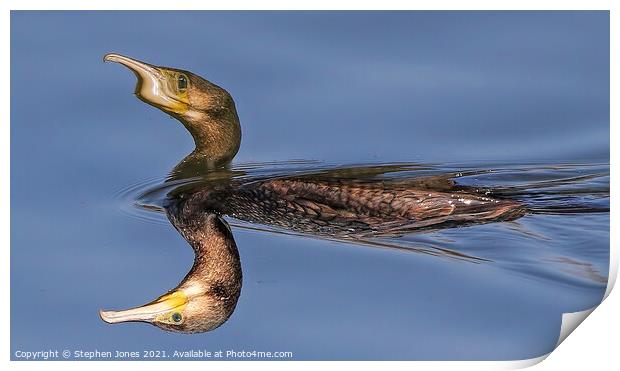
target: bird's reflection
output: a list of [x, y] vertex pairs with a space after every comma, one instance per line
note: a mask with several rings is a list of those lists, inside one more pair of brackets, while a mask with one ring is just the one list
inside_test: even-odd
[[195, 257], [193, 266], [177, 287], [150, 303], [140, 307], [118, 311], [100, 311], [101, 318], [108, 323], [135, 321], [147, 322], [169, 331], [191, 333], [210, 331], [218, 327], [230, 317], [236, 305], [242, 285], [242, 270], [238, 251], [229, 226], [223, 219], [216, 215], [196, 209], [196, 205], [181, 202], [168, 207], [168, 216], [171, 222], [194, 250]]

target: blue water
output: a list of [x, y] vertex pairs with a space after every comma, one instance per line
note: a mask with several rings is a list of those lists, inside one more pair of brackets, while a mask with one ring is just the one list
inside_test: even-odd
[[[154, 64], [188, 69], [226, 88], [235, 99], [243, 131], [242, 146], [232, 165], [256, 173], [273, 171], [314, 171], [357, 164], [423, 163], [427, 173], [478, 170], [482, 172], [456, 179], [460, 184], [509, 190], [533, 208], [578, 204], [601, 209], [609, 206], [609, 12], [298, 12], [12, 12], [11, 21], [11, 358], [17, 360], [16, 351], [64, 350], [105, 351], [244, 350], [293, 352], [293, 359], [524, 359], [551, 352], [559, 335], [561, 313], [579, 311], [599, 303], [605, 290], [609, 263], [609, 213], [533, 213], [515, 221], [449, 229], [380, 240], [410, 249], [383, 248], [265, 231], [230, 219], [243, 266], [243, 289], [235, 312], [221, 328], [194, 336], [168, 333], [143, 323], [107, 325], [97, 316], [100, 308], [125, 308], [146, 303], [175, 286], [191, 266], [193, 253], [161, 213], [144, 209], [151, 201], [140, 196], [161, 184], [175, 164], [191, 151], [193, 143], [181, 124], [133, 97], [135, 77], [119, 65], [102, 63], [103, 54], [116, 51]], [[485, 259], [480, 263], [432, 255], [438, 247]], [[392, 177], [416, 176], [416, 171], [402, 171]]]

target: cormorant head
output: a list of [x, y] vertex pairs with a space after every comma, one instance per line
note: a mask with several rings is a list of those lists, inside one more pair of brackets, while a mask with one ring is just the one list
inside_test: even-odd
[[131, 309], [116, 311], [100, 311], [100, 316], [106, 323], [137, 322], [147, 322], [168, 331], [188, 333], [195, 333], [213, 330], [225, 322], [233, 312], [240, 294], [242, 279], [241, 267], [237, 249], [229, 227], [225, 221], [213, 214], [203, 214], [183, 215], [176, 213], [186, 211], [181, 207], [175, 207], [174, 214], [168, 213], [169, 218], [177, 229], [195, 250], [194, 266], [177, 287], [148, 304]]
[[137, 78], [135, 93], [141, 100], [165, 112], [178, 119], [186, 127], [193, 137], [196, 145], [195, 157], [202, 157], [213, 165], [218, 166], [228, 162], [234, 157], [240, 147], [241, 133], [240, 126], [233, 98], [226, 90], [188, 71], [167, 67], [156, 66], [125, 56], [111, 53], [104, 56], [104, 61], [118, 62], [133, 71]]

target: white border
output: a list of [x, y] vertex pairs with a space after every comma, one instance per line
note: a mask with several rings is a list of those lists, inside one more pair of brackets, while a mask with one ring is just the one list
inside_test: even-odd
[[[584, 1], [558, 0], [484, 1], [480, 0], [460, 1], [397, 1], [383, 0], [379, 2], [322, 0], [290, 2], [265, 0], [259, 1], [223, 0], [207, 2], [196, 0], [163, 1], [159, 0], [139, 1], [118, 0], [76, 1], [65, 0], [55, 1], [53, 5], [43, 0], [4, 0], [0, 4], [3, 10], [0, 23], [2, 29], [1, 48], [4, 52], [1, 61], [3, 69], [0, 105], [2, 118], [0, 138], [1, 157], [0, 166], [3, 176], [0, 186], [2, 201], [1, 221], [4, 271], [0, 278], [3, 289], [3, 308], [9, 308], [10, 200], [9, 174], [10, 168], [10, 110], [10, 57], [10, 10], [67, 9], [109, 10], [158, 9], [180, 10], [186, 9], [357, 9], [480, 10], [486, 9], [505, 10], [522, 9], [545, 10], [550, 9], [573, 10], [611, 10], [611, 102], [618, 102], [618, 76], [616, 72], [619, 61], [618, 54], [619, 16], [620, 2], [612, 0], [596, 0]], [[617, 245], [618, 239], [618, 212], [612, 197], [610, 280], [606, 294], [605, 304], [577, 330], [578, 336], [569, 337], [552, 355], [549, 360], [540, 364], [538, 368], [565, 370], [589, 368], [598, 369], [610, 369], [617, 364], [616, 352], [619, 304], [618, 295], [608, 297], [616, 279], [618, 263]], [[533, 365], [548, 357], [544, 356], [536, 359], [511, 362], [417, 362], [413, 364], [406, 362], [322, 362], [321, 367], [344, 369], [371, 369], [387, 367], [399, 369], [418, 367], [425, 369], [443, 369], [447, 367], [462, 369], [511, 369]], [[87, 368], [106, 370], [112, 367], [132, 368], [145, 366], [144, 362], [90, 362], [86, 364], [74, 362], [9, 362], [10, 332], [6, 330], [0, 341], [4, 350], [0, 356], [3, 362], [14, 368], [45, 368], [49, 370]], [[207, 367], [211, 369], [230, 368], [234, 364], [221, 362], [172, 364], [168, 362], [150, 362], [147, 367], [157, 370], [176, 366], [187, 367]], [[617, 127], [611, 125], [611, 184], [612, 193], [616, 195], [615, 168], [618, 160], [617, 141]], [[287, 362], [237, 362], [233, 366], [245, 365], [260, 370], [287, 369], [292, 365]], [[295, 362], [294, 367], [302, 369], [313, 369], [318, 365], [308, 362]], [[611, 122], [618, 123], [617, 105], [611, 104]], [[6, 311], [4, 323], [10, 323]]]

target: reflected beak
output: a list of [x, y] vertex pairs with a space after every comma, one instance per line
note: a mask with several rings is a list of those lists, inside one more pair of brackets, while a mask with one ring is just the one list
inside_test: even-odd
[[187, 110], [187, 105], [179, 100], [173, 87], [172, 87], [165, 69], [134, 59], [118, 54], [111, 53], [104, 56], [104, 61], [116, 62], [123, 65], [133, 71], [138, 80], [135, 91], [136, 95], [145, 102], [163, 110], [177, 113], [181, 113]]
[[162, 317], [166, 317], [172, 311], [182, 312], [188, 300], [185, 294], [179, 291], [169, 293], [148, 304], [139, 307], [118, 311], [108, 311], [100, 310], [99, 313], [102, 320], [108, 323], [117, 323], [134, 321], [147, 322], [152, 322]]

